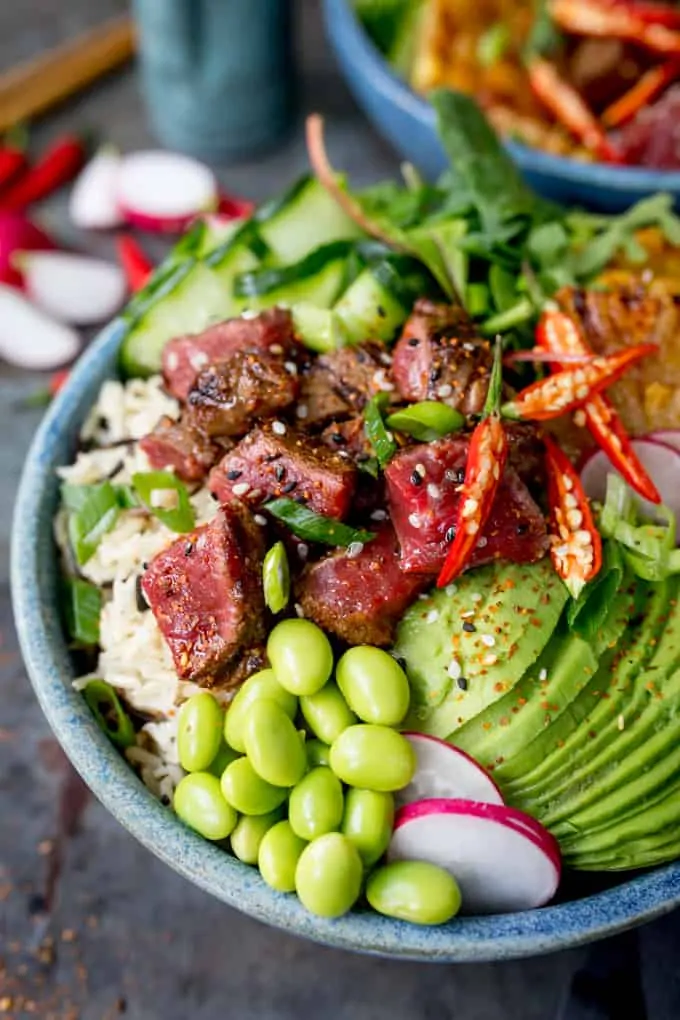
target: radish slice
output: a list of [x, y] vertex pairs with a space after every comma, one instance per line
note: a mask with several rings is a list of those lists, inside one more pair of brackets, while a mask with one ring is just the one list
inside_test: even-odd
[[117, 202], [118, 179], [122, 162], [121, 157], [117, 150], [109, 145], [101, 148], [83, 170], [77, 179], [71, 192], [69, 204], [69, 212], [71, 219], [76, 226], [83, 229], [110, 229], [119, 226], [123, 221]]
[[[680, 541], [680, 452], [669, 445], [647, 439], [632, 440], [632, 447], [660, 493], [663, 503], [678, 517], [678, 541]], [[602, 502], [605, 500], [607, 475], [615, 471], [604, 451], [598, 451], [587, 460], [581, 472], [581, 478], [586, 494], [592, 499]], [[656, 506], [635, 494], [634, 498], [645, 516], [654, 520], [658, 519]]]
[[98, 323], [110, 318], [118, 311], [126, 297], [127, 287], [124, 274], [120, 268], [105, 261], [75, 254], [59, 252], [43, 252], [39, 253], [20, 253], [18, 263], [23, 272], [26, 292], [35, 303], [59, 320], [72, 325], [89, 325]]
[[34, 251], [53, 250], [56, 246], [49, 236], [41, 229], [19, 212], [7, 210], [0, 210], [0, 281], [17, 286], [22, 286], [22, 276], [18, 268], [12, 264], [17, 251]]
[[182, 232], [196, 215], [216, 209], [219, 201], [217, 182], [211, 170], [199, 162], [187, 156], [161, 151], [146, 151], [124, 156], [118, 180], [118, 205], [126, 220], [141, 229], [156, 232]]
[[0, 284], [0, 356], [10, 363], [27, 369], [40, 370], [52, 370], [72, 360], [80, 349], [80, 338], [72, 328], [54, 320], [34, 306], [21, 293], [11, 286]]
[[680, 430], [673, 430], [669, 429], [656, 431], [651, 433], [645, 437], [648, 441], [659, 443], [663, 445], [668, 446], [680, 452]]
[[402, 805], [426, 798], [460, 798], [502, 805], [503, 799], [499, 789], [486, 771], [472, 758], [463, 751], [436, 737], [416, 732], [405, 732], [404, 736], [409, 740], [416, 754], [417, 768], [411, 783], [395, 795], [397, 804]]
[[529, 829], [525, 815], [511, 808], [459, 799], [429, 799], [406, 805], [399, 810], [388, 852], [388, 860], [407, 859], [425, 860], [442, 866], [453, 875], [461, 888], [463, 909], [468, 914], [502, 913], [532, 909], [547, 903], [557, 891], [561, 871], [559, 849], [552, 836], [536, 823]]

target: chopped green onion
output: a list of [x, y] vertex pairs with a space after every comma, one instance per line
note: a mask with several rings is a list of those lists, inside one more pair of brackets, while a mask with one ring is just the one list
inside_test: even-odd
[[487, 314], [490, 310], [490, 297], [489, 288], [484, 282], [476, 282], [468, 284], [465, 294], [465, 307], [469, 315], [473, 318], [479, 318]]
[[[132, 482], [136, 494], [145, 506], [169, 529], [178, 533], [186, 533], [193, 529], [195, 522], [194, 514], [185, 485], [170, 472], [154, 471], [133, 474]], [[169, 495], [173, 506], [164, 505]]]
[[304, 540], [332, 546], [348, 546], [354, 543], [367, 543], [376, 536], [373, 532], [356, 529], [337, 520], [317, 513], [289, 498], [282, 497], [264, 504], [263, 509], [285, 524], [292, 533]]
[[122, 706], [117, 694], [111, 685], [100, 679], [92, 679], [83, 689], [83, 695], [99, 727], [116, 746], [122, 749], [132, 746], [135, 742], [135, 732], [132, 722]]
[[533, 303], [527, 298], [520, 298], [512, 307], [489, 318], [481, 324], [481, 332], [487, 335], [501, 334], [519, 326], [533, 318], [535, 313]]
[[64, 595], [63, 610], [67, 632], [70, 638], [79, 645], [88, 646], [98, 645], [99, 640], [99, 621], [101, 610], [102, 599], [100, 590], [93, 584], [79, 578], [66, 578], [64, 582]]
[[380, 467], [384, 468], [397, 451], [397, 445], [387, 429], [383, 420], [382, 412], [388, 404], [389, 398], [386, 393], [379, 393], [369, 400], [364, 412], [364, 427], [366, 435], [375, 453], [376, 458]]
[[366, 459], [361, 460], [357, 460], [357, 469], [361, 472], [377, 480], [379, 476], [379, 465], [377, 459], [374, 457], [366, 457]]
[[135, 509], [140, 507], [140, 501], [135, 492], [132, 486], [125, 484], [116, 484], [114, 487], [119, 505], [122, 509]]
[[502, 21], [496, 21], [478, 38], [476, 50], [477, 59], [483, 67], [489, 67], [498, 62], [505, 54], [511, 41], [510, 31], [507, 24]]
[[113, 526], [121, 510], [114, 488], [109, 481], [97, 484], [78, 486], [66, 484], [62, 488], [62, 501], [69, 512], [68, 521], [69, 538], [77, 563], [81, 566], [88, 562], [96, 550], [102, 538]]
[[265, 556], [263, 564], [263, 586], [265, 603], [272, 613], [280, 613], [288, 603], [290, 594], [290, 573], [286, 549], [283, 542], [279, 541], [269, 549]]
[[443, 403], [436, 401], [423, 401], [412, 405], [389, 416], [386, 424], [392, 429], [412, 436], [422, 442], [431, 442], [460, 429], [465, 424], [465, 418], [460, 412]]

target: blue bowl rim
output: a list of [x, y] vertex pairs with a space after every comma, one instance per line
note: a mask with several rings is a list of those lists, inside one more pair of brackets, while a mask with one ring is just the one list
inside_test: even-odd
[[86, 394], [96, 391], [102, 380], [115, 374], [115, 356], [126, 327], [118, 320], [105, 329], [79, 361], [65, 387], [47, 411], [37, 431], [26, 460], [15, 505], [11, 554], [11, 583], [15, 621], [27, 670], [42, 708], [65, 753], [99, 800], [140, 842], [187, 879], [240, 911], [284, 930], [330, 946], [399, 958], [437, 962], [497, 960], [532, 955], [575, 946], [619, 932], [661, 915], [680, 905], [680, 862], [671, 864], [589, 897], [528, 912], [488, 917], [462, 917], [441, 928], [424, 929], [358, 910], [337, 921], [318, 918], [307, 913], [294, 897], [275, 893], [265, 885], [257, 872], [188, 830], [153, 797], [97, 727], [81, 696], [71, 688], [72, 672], [55, 605], [41, 595], [41, 587], [54, 559], [51, 535], [41, 534], [40, 520], [51, 520], [55, 488], [53, 472], [57, 464], [59, 437], [81, 424]]
[[[515, 141], [506, 141], [505, 146], [521, 169], [576, 185], [585, 185], [643, 194], [659, 192], [680, 193], [680, 171], [649, 169], [642, 167], [624, 167], [598, 162], [590, 163], [567, 157], [554, 155]], [[417, 93], [400, 77], [395, 73], [367, 34], [348, 0], [324, 0], [326, 22], [330, 39], [337, 45], [337, 33], [343, 33], [343, 44], [351, 54], [352, 63], [356, 65], [363, 63], [365, 73], [374, 88], [392, 103], [410, 112], [418, 120], [431, 126], [434, 133], [436, 119], [432, 108], [425, 98]]]

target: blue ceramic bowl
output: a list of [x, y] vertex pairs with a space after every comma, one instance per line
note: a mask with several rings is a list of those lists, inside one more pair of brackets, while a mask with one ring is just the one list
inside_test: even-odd
[[[411, 89], [406, 82], [395, 74], [371, 40], [354, 14], [351, 0], [323, 0], [327, 35], [352, 93], [378, 131], [390, 142], [401, 156], [415, 165], [430, 179], [434, 179], [445, 169], [447, 162], [436, 133], [434, 112], [426, 100]], [[515, 142], [507, 142], [507, 148], [528, 181], [536, 191], [554, 200], [612, 212], [621, 211], [645, 196], [660, 191], [671, 193], [680, 206], [680, 173], [588, 163], [548, 154]]]
[[615, 888], [588, 897], [529, 912], [499, 916], [457, 919], [445, 926], [430, 929], [417, 927], [358, 910], [334, 922], [309, 915], [292, 895], [277, 894], [264, 884], [258, 872], [188, 830], [148, 792], [139, 779], [99, 730], [82, 697], [72, 689], [73, 670], [60, 624], [57, 593], [58, 565], [52, 538], [52, 521], [58, 496], [55, 469], [72, 461], [80, 426], [103, 381], [116, 373], [117, 354], [124, 330], [120, 321], [105, 329], [79, 362], [63, 390], [49, 408], [37, 432], [26, 461], [16, 503], [13, 531], [11, 575], [15, 620], [27, 669], [46, 717], [72, 763], [101, 802], [138, 840], [182, 875], [231, 906], [281, 929], [330, 945], [363, 952], [433, 962], [496, 960], [543, 953], [600, 938], [661, 915], [680, 903], [680, 862], [629, 880]]

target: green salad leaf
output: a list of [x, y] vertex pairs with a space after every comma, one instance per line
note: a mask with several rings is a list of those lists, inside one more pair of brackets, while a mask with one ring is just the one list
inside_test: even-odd
[[567, 605], [566, 618], [569, 629], [588, 642], [593, 641], [601, 631], [610, 611], [614, 597], [621, 587], [626, 570], [623, 556], [620, 548], [616, 541], [610, 540], [603, 543], [603, 558], [602, 567], [598, 575], [583, 588], [577, 599], [572, 599]]
[[663, 580], [671, 575], [680, 573], [680, 549], [676, 547], [676, 519], [674, 513], [665, 506], [654, 507], [656, 520], [645, 519], [632, 492], [619, 475], [612, 473], [607, 476], [606, 498], [599, 517], [599, 525], [602, 535], [618, 544], [622, 558], [633, 574], [641, 579], [653, 582]]

